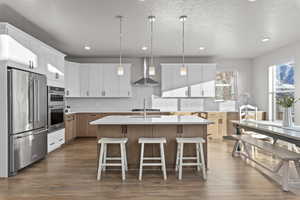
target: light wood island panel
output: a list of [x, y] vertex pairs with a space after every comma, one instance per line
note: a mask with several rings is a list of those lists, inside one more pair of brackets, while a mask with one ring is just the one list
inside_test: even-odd
[[[140, 146], [138, 143], [138, 139], [141, 137], [165, 137], [167, 140], [167, 144], [165, 145], [165, 149], [166, 163], [168, 168], [174, 168], [176, 159], [176, 137], [202, 137], [207, 141], [207, 125], [125, 125], [98, 125], [98, 130], [97, 135], [98, 139], [105, 137], [127, 137], [128, 139], [127, 147], [127, 152], [129, 168], [133, 169], [137, 169], [139, 163], [140, 153]], [[145, 156], [153, 157], [159, 157], [159, 146], [155, 144], [146, 144], [145, 149]], [[120, 152], [119, 145], [108, 145], [108, 156], [119, 156]], [[184, 156], [195, 156], [196, 148], [195, 150], [195, 145], [187, 144], [184, 148]], [[205, 159], [207, 162], [207, 142], [204, 146]]]

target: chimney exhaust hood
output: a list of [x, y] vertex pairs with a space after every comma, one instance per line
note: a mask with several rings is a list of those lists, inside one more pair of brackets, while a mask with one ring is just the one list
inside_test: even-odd
[[138, 80], [133, 83], [135, 86], [150, 87], [154, 87], [159, 85], [160, 84], [156, 81], [148, 77], [147, 76], [147, 60], [148, 59], [144, 58], [143, 63], [143, 76], [142, 78]]

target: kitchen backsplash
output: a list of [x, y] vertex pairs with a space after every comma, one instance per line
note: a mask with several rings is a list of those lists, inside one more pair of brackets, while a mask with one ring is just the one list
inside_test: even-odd
[[215, 102], [214, 99], [201, 99], [193, 98], [189, 99], [167, 98], [159, 98], [159, 92], [160, 94], [159, 88], [133, 87], [133, 98], [107, 98], [109, 99], [101, 98], [67, 98], [66, 104], [71, 107], [71, 111], [75, 112], [96, 111], [128, 111], [134, 108], [143, 108], [144, 97], [146, 98], [147, 108], [157, 108], [163, 111], [236, 111], [236, 105], [235, 101]]

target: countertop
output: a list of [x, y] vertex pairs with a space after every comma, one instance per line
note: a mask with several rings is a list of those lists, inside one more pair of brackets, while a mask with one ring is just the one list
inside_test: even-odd
[[[134, 113], [139, 114], [143, 112], [135, 111], [127, 110], [129, 111], [72, 111], [68, 113], [65, 113], [65, 115], [78, 114], [93, 113], [97, 114], [95, 113]], [[230, 113], [239, 112], [237, 111], [165, 111], [161, 110], [163, 111], [147, 111], [147, 113], [198, 113], [217, 112], [226, 112]]]
[[162, 125], [171, 125], [169, 124], [180, 125], [186, 124], [195, 125], [206, 125], [214, 123], [210, 121], [196, 116], [183, 116], [173, 115], [169, 116], [163, 115], [147, 116], [145, 119], [144, 116], [139, 115], [123, 116], [118, 115], [114, 116], [109, 116], [90, 122], [90, 125], [156, 125], [154, 124]]

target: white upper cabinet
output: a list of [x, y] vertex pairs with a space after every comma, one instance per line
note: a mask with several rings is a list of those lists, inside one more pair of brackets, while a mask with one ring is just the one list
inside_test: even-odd
[[91, 97], [96, 97], [103, 96], [103, 77], [102, 79], [103, 73], [103, 66], [100, 64], [83, 64], [83, 65], [89, 73], [88, 76], [89, 76], [88, 83], [89, 88], [88, 91], [88, 96]]
[[162, 89], [162, 97], [188, 97], [188, 81], [187, 76], [182, 76], [180, 73], [181, 64], [162, 64], [161, 67], [161, 71], [162, 81], [161, 85]]
[[[35, 53], [30, 49], [32, 44], [31, 43], [28, 37], [22, 35], [22, 34], [18, 33], [14, 30], [12, 35], [8, 35], [4, 34], [0, 35], [0, 60], [10, 60], [21, 64], [28, 67], [27, 68], [27, 69], [32, 70], [37, 67], [38, 55]], [[10, 34], [13, 31], [9, 31]]]
[[117, 73], [117, 68], [118, 64], [103, 64], [103, 95], [101, 96], [108, 97], [118, 97], [119, 95], [119, 87], [120, 89], [119, 82], [119, 77]]
[[87, 67], [89, 66], [81, 65], [80, 68], [79, 73], [80, 71], [79, 75], [80, 83], [80, 96], [83, 97], [90, 97], [90, 84], [89, 84], [90, 82], [89, 77], [90, 79], [90, 72], [91, 68]]
[[215, 86], [216, 68], [216, 64], [192, 64], [188, 66], [188, 77], [190, 89], [190, 97], [215, 97]]
[[[65, 72], [66, 85], [67, 97], [78, 97], [101, 98], [110, 98], [131, 97], [131, 68], [131, 64], [123, 64], [124, 70], [123, 75], [118, 75], [117, 71], [118, 65], [117, 63], [105, 64], [107, 63], [86, 63], [82, 64], [76, 63], [66, 62], [66, 74]], [[78, 69], [77, 71], [74, 69]], [[72, 72], [69, 71], [72, 70]]]
[[193, 63], [191, 64], [187, 64], [187, 75], [183, 77], [180, 73], [180, 69], [183, 64], [162, 64], [162, 97], [215, 97], [215, 84], [216, 64], [201, 64]]
[[79, 63], [69, 62], [66, 61], [65, 64], [65, 87], [66, 97], [80, 97], [80, 82], [79, 75], [80, 65]]
[[65, 77], [64, 68], [65, 61], [64, 60], [64, 56], [61, 55], [55, 52], [51, 51], [51, 49], [45, 49], [46, 53], [45, 55], [46, 57], [46, 67], [47, 71], [48, 85], [50, 84], [51, 85], [60, 87], [64, 87], [64, 75]]
[[13, 26], [7, 23], [0, 23], [0, 60], [9, 60], [21, 64], [20, 66], [15, 66], [15, 67], [34, 72], [46, 75], [47, 77], [47, 84], [60, 87], [64, 87], [64, 59], [65, 55], [24, 32]]
[[131, 64], [123, 64], [124, 69], [124, 73], [121, 77], [119, 74], [119, 96], [122, 97], [131, 97], [132, 93], [131, 80]]

